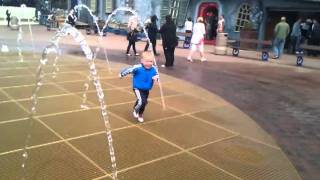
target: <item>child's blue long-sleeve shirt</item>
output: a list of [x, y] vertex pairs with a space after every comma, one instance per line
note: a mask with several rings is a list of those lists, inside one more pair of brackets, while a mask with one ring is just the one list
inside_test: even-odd
[[143, 90], [148, 90], [152, 89], [153, 85], [153, 78], [157, 76], [158, 76], [156, 69], [152, 66], [150, 69], [146, 69], [142, 64], [138, 64], [131, 67], [123, 69], [120, 73], [120, 76], [123, 77], [131, 73], [133, 74], [133, 88]]

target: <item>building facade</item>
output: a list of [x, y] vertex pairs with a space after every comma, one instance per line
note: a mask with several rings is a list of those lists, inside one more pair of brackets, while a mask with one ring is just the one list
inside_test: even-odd
[[[178, 27], [183, 30], [184, 23], [187, 17], [191, 17], [195, 21], [200, 16], [204, 17], [204, 20], [213, 21], [212, 26], [208, 28], [214, 37], [215, 35], [216, 22], [219, 15], [224, 15], [225, 19], [225, 30], [231, 38], [238, 38], [240, 30], [244, 27], [246, 23], [250, 22], [253, 28], [257, 30], [259, 39], [271, 39], [274, 25], [279, 21], [281, 16], [286, 16], [288, 23], [292, 26], [295, 21], [298, 17], [307, 18], [320, 18], [320, 0], [69, 0], [67, 4], [68, 8], [72, 8], [75, 4], [82, 3], [90, 7], [95, 14], [101, 18], [104, 19], [114, 10], [119, 7], [130, 7], [136, 10], [142, 20], [146, 19], [152, 15], [157, 15], [159, 19], [159, 25], [164, 22], [164, 17], [169, 14], [173, 17]], [[120, 20], [126, 21], [128, 19], [120, 17]]]
[[209, 0], [191, 0], [187, 16], [193, 17], [193, 21], [199, 16], [203, 16], [205, 20], [209, 12], [213, 12], [215, 16], [224, 15], [225, 21], [225, 30], [231, 38], [239, 38], [239, 32], [249, 21], [252, 25], [252, 28], [258, 30], [258, 39], [272, 39], [273, 29], [276, 23], [279, 22], [281, 17], [283, 16], [287, 17], [287, 21], [291, 27], [298, 17], [305, 19], [310, 18], [320, 18], [320, 0]]

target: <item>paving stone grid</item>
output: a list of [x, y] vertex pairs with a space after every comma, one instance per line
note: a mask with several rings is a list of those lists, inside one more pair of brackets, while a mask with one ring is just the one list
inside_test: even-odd
[[[138, 123], [132, 116], [132, 107], [136, 99], [132, 93], [130, 77], [119, 80], [117, 76], [118, 70], [128, 65], [116, 63], [111, 63], [111, 73], [104, 61], [97, 61], [97, 66], [105, 96], [112, 129], [113, 143], [115, 150], [118, 174], [118, 179], [175, 179], [289, 179], [301, 179], [291, 164], [281, 150], [268, 135], [240, 111], [220, 98], [210, 94], [198, 97], [186, 92], [203, 91], [199, 88], [192, 86], [180, 80], [163, 75], [162, 81], [165, 98], [166, 109], [162, 108], [160, 93], [157, 84], [152, 91], [144, 117], [146, 122]], [[43, 85], [40, 90], [36, 116], [32, 119], [28, 119], [31, 106], [30, 98], [35, 87], [36, 71], [39, 57], [31, 54], [25, 54], [24, 62], [20, 62], [17, 54], [8, 54], [0, 57], [0, 145], [0, 179], [71, 179], [111, 179], [111, 166], [104, 124], [101, 118], [97, 97], [92, 82], [87, 94], [89, 109], [80, 109], [83, 98], [83, 87], [89, 72], [85, 60], [81, 58], [67, 55], [61, 58], [58, 65], [59, 69], [56, 78], [53, 78], [53, 66], [51, 61], [44, 69], [46, 74]], [[28, 148], [28, 157], [24, 174], [21, 166], [23, 149], [27, 135], [31, 136]], [[31, 120], [32, 128], [28, 130]]]

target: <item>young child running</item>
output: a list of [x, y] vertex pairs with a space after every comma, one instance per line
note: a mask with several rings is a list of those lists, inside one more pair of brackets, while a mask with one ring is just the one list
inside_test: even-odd
[[148, 101], [148, 99], [149, 91], [152, 89], [154, 81], [158, 81], [158, 77], [159, 77], [155, 68], [153, 65], [153, 56], [151, 52], [147, 51], [142, 53], [141, 63], [127, 68], [121, 71], [119, 75], [121, 78], [129, 74], [133, 74], [133, 90], [136, 96], [137, 100], [134, 106], [133, 115], [139, 122], [143, 122], [144, 121], [143, 116], [142, 116]]

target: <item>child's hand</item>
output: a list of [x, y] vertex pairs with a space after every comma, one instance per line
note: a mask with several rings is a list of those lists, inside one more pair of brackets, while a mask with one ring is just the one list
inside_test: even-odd
[[154, 76], [153, 79], [152, 77], [153, 81], [159, 82], [159, 75]]

